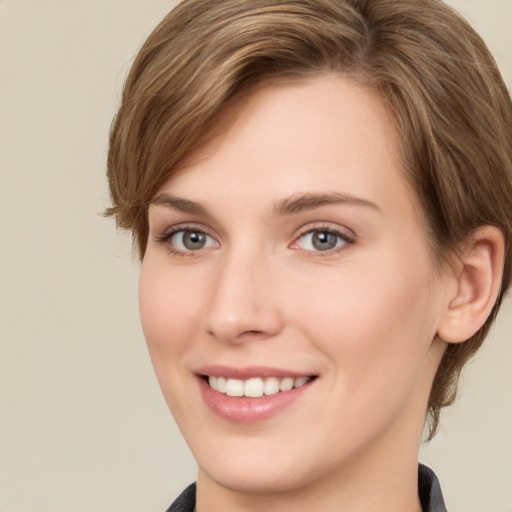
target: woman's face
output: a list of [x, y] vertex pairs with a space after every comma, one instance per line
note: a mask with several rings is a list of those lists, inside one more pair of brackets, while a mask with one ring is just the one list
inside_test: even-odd
[[220, 118], [215, 137], [186, 163], [185, 170], [166, 181], [149, 208], [150, 235], [140, 277], [140, 309], [144, 332], [159, 382], [174, 416], [198, 462], [202, 476], [228, 488], [249, 491], [289, 490], [384, 463], [387, 469], [402, 455], [415, 460], [431, 382], [443, 350], [435, 334], [446, 302], [446, 283], [434, 270], [420, 216], [401, 170], [392, 123], [379, 98], [340, 76], [326, 76], [303, 83], [260, 90]]

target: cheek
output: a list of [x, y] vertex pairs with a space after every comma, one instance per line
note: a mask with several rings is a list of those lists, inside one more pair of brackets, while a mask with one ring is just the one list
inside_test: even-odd
[[160, 370], [167, 363], [172, 363], [185, 348], [188, 340], [197, 327], [196, 311], [198, 307], [197, 300], [193, 299], [198, 295], [191, 286], [185, 286], [165, 269], [165, 265], [155, 264], [150, 255], [142, 264], [139, 282], [139, 307], [142, 326], [152, 361], [158, 376], [160, 379]]
[[389, 384], [398, 387], [408, 379], [413, 380], [426, 360], [426, 356], [435, 332], [435, 301], [429, 291], [432, 278], [429, 265], [421, 253], [411, 260], [417, 264], [409, 265], [393, 252], [389, 257], [381, 253], [376, 261], [359, 263], [332, 273], [325, 281], [319, 280], [314, 287], [310, 287], [307, 295], [295, 296], [295, 315], [310, 339], [330, 358], [340, 379], [348, 392], [357, 394], [361, 390], [374, 387], [378, 392]]
[[189, 410], [187, 398], [192, 384], [192, 378], [186, 363], [186, 352], [197, 333], [198, 325], [198, 290], [193, 288], [190, 283], [197, 285], [197, 280], [193, 279], [187, 284], [182, 277], [169, 272], [168, 265], [157, 262], [150, 255], [142, 264], [139, 282], [139, 307], [142, 326], [152, 364], [163, 395], [173, 415], [179, 424], [183, 412]]

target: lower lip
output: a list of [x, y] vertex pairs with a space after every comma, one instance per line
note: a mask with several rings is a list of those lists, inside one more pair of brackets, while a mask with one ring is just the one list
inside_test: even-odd
[[297, 400], [308, 390], [316, 379], [313, 380], [298, 388], [294, 388], [288, 391], [280, 392], [275, 394], [256, 398], [246, 397], [231, 397], [225, 394], [213, 390], [203, 378], [198, 378], [203, 399], [212, 412], [224, 419], [233, 422], [247, 424], [266, 420], [278, 414]]

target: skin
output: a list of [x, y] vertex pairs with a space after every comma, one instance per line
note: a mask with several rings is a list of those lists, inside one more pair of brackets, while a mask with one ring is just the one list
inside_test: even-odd
[[[431, 383], [446, 345], [437, 335], [458, 287], [452, 273], [436, 272], [425, 235], [423, 220], [403, 174], [390, 116], [377, 96], [342, 77], [329, 75], [302, 83], [263, 88], [233, 107], [219, 119], [215, 137], [185, 163], [185, 170], [167, 179], [149, 210], [150, 235], [140, 274], [140, 313], [149, 350], [164, 396], [199, 465], [197, 511], [266, 510], [421, 511], [417, 491], [417, 454]], [[205, 404], [198, 387], [197, 367], [218, 363], [233, 367], [270, 366], [317, 376], [297, 401], [267, 420], [243, 425], [218, 417]], [[193, 251], [182, 245], [183, 231], [161, 240], [174, 229], [206, 233], [205, 246]], [[318, 251], [311, 234], [328, 231], [335, 233], [336, 247]], [[320, 206], [307, 200], [320, 194]], [[296, 208], [285, 208], [294, 200]]]

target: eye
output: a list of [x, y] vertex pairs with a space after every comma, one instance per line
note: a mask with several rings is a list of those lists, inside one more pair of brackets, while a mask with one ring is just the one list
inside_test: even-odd
[[300, 236], [297, 240], [290, 248], [301, 249], [307, 251], [325, 252], [342, 247], [353, 242], [349, 237], [338, 231], [325, 229], [315, 229], [307, 232]]
[[170, 244], [173, 249], [179, 252], [184, 252], [197, 251], [199, 250], [218, 246], [218, 243], [209, 235], [199, 230], [189, 229], [181, 229], [168, 234], [165, 238], [168, 244]]

